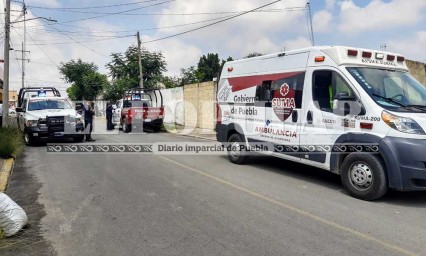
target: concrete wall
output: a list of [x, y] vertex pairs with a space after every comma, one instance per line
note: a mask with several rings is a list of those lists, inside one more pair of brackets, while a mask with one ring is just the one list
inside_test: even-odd
[[163, 102], [165, 109], [164, 123], [184, 125], [184, 92], [183, 87], [176, 87], [178, 88], [165, 89], [161, 90], [163, 97]]
[[417, 80], [425, 86], [426, 86], [426, 65], [425, 63], [408, 60], [406, 60], [406, 63], [409, 69], [410, 74], [414, 76]]
[[184, 88], [184, 94], [185, 122], [185, 126], [190, 128], [213, 129], [215, 128], [215, 82], [204, 82], [204, 83], [185, 85]]

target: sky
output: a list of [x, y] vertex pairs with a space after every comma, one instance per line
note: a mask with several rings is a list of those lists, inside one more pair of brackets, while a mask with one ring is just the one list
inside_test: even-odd
[[[136, 45], [136, 31], [140, 32], [143, 46], [149, 50], [162, 52], [167, 63], [167, 75], [178, 75], [181, 69], [196, 66], [200, 57], [208, 53], [218, 53], [221, 59], [229, 58], [240, 59], [252, 52], [269, 53], [307, 47], [313, 45], [341, 45], [374, 49], [379, 49], [385, 44], [387, 51], [402, 54], [409, 59], [426, 62], [426, 0], [282, 0], [270, 5], [275, 0], [96, 0], [24, 0], [28, 8], [25, 34], [22, 19], [22, 0], [12, 2], [11, 15], [11, 49], [10, 85], [11, 89], [19, 89], [21, 85], [22, 59], [22, 42], [26, 36], [26, 52], [23, 59], [30, 59], [25, 64], [26, 79], [24, 83], [28, 86], [56, 86], [63, 92], [69, 85], [64, 83], [58, 70], [60, 63], [79, 58], [87, 62], [93, 62], [98, 66], [101, 73], [109, 74], [105, 66], [111, 59], [110, 53], [124, 52], [131, 44]], [[4, 13], [0, 12], [0, 21], [1, 49], [4, 49]], [[314, 41], [310, 35], [307, 2], [310, 3]], [[4, 10], [5, 0], [0, 0], [1, 10]], [[36, 17], [42, 17], [57, 21], [49, 21]], [[260, 6], [265, 7], [249, 13]], [[207, 27], [190, 32], [203, 26]]]

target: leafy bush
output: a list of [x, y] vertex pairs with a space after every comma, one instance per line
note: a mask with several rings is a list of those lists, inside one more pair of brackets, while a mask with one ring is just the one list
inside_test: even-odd
[[21, 132], [18, 128], [12, 127], [3, 127], [1, 128], [0, 129], [0, 158], [5, 158], [16, 157], [22, 151], [23, 147], [23, 137]]

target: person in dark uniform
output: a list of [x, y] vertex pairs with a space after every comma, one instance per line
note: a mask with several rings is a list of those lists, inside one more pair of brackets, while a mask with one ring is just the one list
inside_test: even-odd
[[86, 129], [89, 125], [89, 133], [86, 134], [86, 141], [92, 141], [90, 142], [96, 141], [91, 137], [91, 133], [93, 129], [93, 118], [95, 114], [94, 110], [93, 109], [93, 105], [91, 101], [88, 101], [86, 105], [85, 104], [83, 112], [84, 114], [85, 123], [85, 127]]
[[106, 112], [107, 126], [107, 130], [111, 130], [115, 127], [113, 127], [112, 118], [113, 110], [112, 105], [111, 103], [107, 103]]

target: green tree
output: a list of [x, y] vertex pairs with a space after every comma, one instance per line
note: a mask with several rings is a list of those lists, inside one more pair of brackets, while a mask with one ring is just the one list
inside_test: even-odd
[[176, 76], [163, 76], [160, 81], [162, 83], [167, 87], [165, 88], [170, 88], [179, 87], [181, 84], [181, 78], [180, 78]]
[[184, 85], [196, 83], [199, 81], [197, 75], [197, 69], [193, 66], [190, 67], [186, 69], [182, 68], [181, 71], [180, 78], [180, 86], [184, 86]]
[[104, 89], [104, 94], [103, 96], [105, 100], [117, 101], [118, 100], [122, 98], [125, 91], [129, 89], [128, 85], [133, 83], [126, 78], [122, 78], [122, 79], [117, 80], [109, 85]]
[[[139, 70], [138, 49], [134, 46], [130, 46], [125, 53], [115, 53], [111, 54], [112, 60], [106, 66], [112, 79], [114, 86], [117, 82], [120, 87], [119, 90], [124, 89], [123, 94], [125, 90], [139, 86]], [[145, 89], [146, 88], [153, 88], [162, 78], [162, 73], [166, 71], [166, 63], [161, 52], [150, 52], [143, 48], [142, 55], [143, 79]]]
[[212, 53], [208, 53], [207, 55], [203, 55], [200, 59], [198, 63], [197, 70], [196, 74], [199, 81], [201, 82], [212, 81], [214, 77], [215, 78], [218, 77], [221, 70], [221, 61], [217, 53], [216, 54]]
[[61, 74], [64, 81], [73, 84], [67, 90], [69, 97], [73, 100], [94, 100], [99, 93], [102, 92], [103, 88], [108, 85], [108, 81], [105, 75], [103, 75], [98, 72], [98, 67], [94, 63], [90, 63], [84, 62], [80, 59], [76, 60], [78, 61], [72, 60], [66, 63], [61, 63], [59, 69]]

